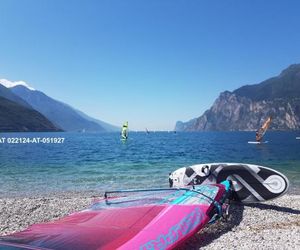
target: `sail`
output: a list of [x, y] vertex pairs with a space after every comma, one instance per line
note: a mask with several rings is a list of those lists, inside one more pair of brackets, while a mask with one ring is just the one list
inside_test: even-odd
[[261, 141], [264, 135], [269, 127], [271, 123], [272, 119], [273, 118], [269, 117], [268, 118], [258, 130], [256, 133], [256, 141]]
[[124, 190], [105, 192], [105, 198], [97, 201], [89, 208], [69, 215], [58, 220], [40, 224], [35, 224], [24, 230], [10, 235], [0, 236], [0, 249], [71, 249], [75, 250], [114, 249], [130, 250], [135, 249], [145, 250], [150, 249], [174, 249], [193, 236], [207, 224], [221, 217], [223, 205], [229, 192], [230, 186], [228, 180], [227, 183], [202, 185], [196, 186], [192, 188], [170, 189]]
[[126, 140], [128, 137], [128, 122], [125, 122], [122, 127], [121, 135], [121, 139], [124, 140]]

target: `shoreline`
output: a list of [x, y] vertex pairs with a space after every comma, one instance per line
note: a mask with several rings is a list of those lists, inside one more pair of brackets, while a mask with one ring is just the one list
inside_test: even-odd
[[[252, 248], [265, 249], [300, 249], [300, 195], [289, 193], [277, 199], [263, 203], [247, 205], [232, 204], [230, 208], [230, 217], [228, 222], [220, 221], [206, 227], [187, 241], [180, 249], [220, 249], [225, 247], [229, 249], [248, 249]], [[96, 196], [91, 193], [64, 193], [55, 195], [40, 197], [14, 198], [0, 198], [0, 235], [4, 235], [23, 230], [33, 224], [56, 220], [69, 214], [87, 208], [96, 199], [101, 197], [100, 195]]]

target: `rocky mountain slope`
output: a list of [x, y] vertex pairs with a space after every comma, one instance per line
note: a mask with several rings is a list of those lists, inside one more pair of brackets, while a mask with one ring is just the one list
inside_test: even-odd
[[296, 130], [300, 129], [300, 64], [294, 64], [283, 71], [279, 76], [271, 78], [258, 84], [244, 86], [232, 92], [226, 91], [220, 94], [210, 109], [206, 111], [202, 116], [193, 119], [187, 122], [177, 122], [175, 128], [178, 131], [233, 131], [256, 130], [268, 116], [272, 116], [273, 120], [269, 129], [284, 130]]
[[18, 85], [11, 88], [12, 92], [21, 98], [32, 106], [36, 110], [43, 114], [46, 117], [54, 124], [66, 131], [71, 131], [75, 132], [79, 131], [94, 132], [104, 132], [106, 131], [102, 126], [97, 123], [93, 121], [88, 120], [80, 115], [77, 111], [70, 106], [66, 104], [56, 100], [48, 96], [42, 92], [35, 90], [31, 90], [22, 85]]
[[10, 100], [0, 96], [0, 131], [3, 132], [49, 132], [62, 131], [55, 126], [45, 117], [37, 111], [19, 104]]

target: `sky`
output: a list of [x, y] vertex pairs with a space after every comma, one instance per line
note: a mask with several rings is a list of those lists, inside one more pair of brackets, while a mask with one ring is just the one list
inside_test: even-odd
[[300, 62], [300, 30], [300, 1], [253, 0], [245, 1], [222, 0], [218, 1], [210, 0], [87, 0], [83, 1], [59, 0], [0, 0], [0, 79], [7, 79], [11, 81], [24, 81], [32, 87], [45, 93], [55, 99], [62, 101], [91, 116], [120, 127], [124, 121], [128, 121], [130, 130], [173, 130], [177, 120], [186, 121], [201, 116], [205, 110], [209, 109], [220, 93], [226, 90], [232, 91], [246, 84], [255, 84], [277, 75], [291, 64]]

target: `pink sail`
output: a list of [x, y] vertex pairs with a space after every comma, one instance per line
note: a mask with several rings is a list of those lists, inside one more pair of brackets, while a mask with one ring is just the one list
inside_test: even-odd
[[10, 249], [58, 249], [119, 249], [128, 250], [139, 249], [143, 250], [152, 249], [172, 249], [180, 245], [205, 226], [216, 212], [216, 204], [223, 199], [226, 190], [222, 184], [216, 184], [214, 185], [203, 185], [199, 186], [194, 190], [169, 190], [137, 192], [136, 194], [124, 195], [100, 200], [94, 204], [88, 209], [69, 215], [56, 221], [40, 224], [36, 224], [23, 231], [6, 236], [0, 237], [0, 246], [10, 246]]

